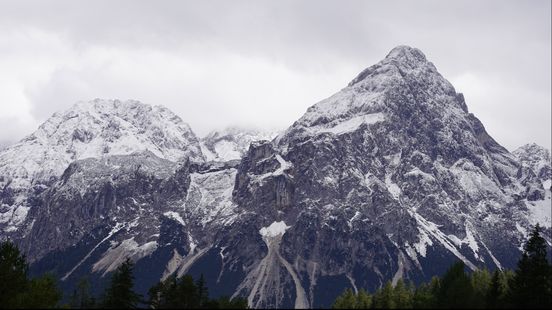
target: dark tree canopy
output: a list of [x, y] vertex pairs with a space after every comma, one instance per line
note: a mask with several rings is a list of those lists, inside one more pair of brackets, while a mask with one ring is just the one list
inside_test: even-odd
[[112, 276], [110, 285], [106, 290], [102, 305], [104, 308], [121, 309], [121, 308], [128, 309], [133, 309], [137, 307], [142, 297], [133, 291], [134, 283], [133, 269], [134, 265], [130, 259], [128, 259], [116, 269]]
[[518, 263], [515, 275], [512, 282], [511, 289], [511, 300], [514, 306], [522, 308], [548, 308], [552, 303], [552, 271], [551, 266], [547, 258], [546, 241], [540, 235], [542, 230], [538, 224], [537, 224], [524, 247], [524, 251], [521, 258]]
[[18, 248], [10, 241], [0, 243], [0, 300], [3, 307], [10, 308], [16, 307], [18, 304], [17, 299], [17, 295], [26, 289], [28, 284], [27, 277], [27, 273], [28, 267], [24, 256], [20, 253]]
[[96, 304], [95, 298], [91, 295], [90, 290], [90, 284], [87, 278], [83, 278], [78, 282], [77, 287], [74, 291], [70, 301], [70, 307], [76, 309], [84, 309], [95, 308]]
[[473, 289], [469, 276], [465, 272], [465, 264], [460, 261], [452, 265], [444, 275], [440, 283], [440, 288], [437, 293], [437, 306], [444, 308], [467, 308], [471, 307], [470, 300], [472, 299]]
[[57, 287], [56, 279], [51, 275], [47, 274], [33, 279], [28, 279], [27, 275], [28, 267], [25, 256], [21, 254], [17, 246], [10, 241], [5, 241], [0, 244], [0, 308], [56, 308], [62, 296], [61, 292]]
[[207, 285], [202, 274], [196, 283], [190, 275], [185, 275], [179, 279], [173, 275], [149, 289], [149, 300], [148, 304], [155, 309], [243, 309], [247, 309], [247, 301], [242, 298], [237, 298], [231, 299], [227, 297], [223, 297], [216, 299], [209, 299]]

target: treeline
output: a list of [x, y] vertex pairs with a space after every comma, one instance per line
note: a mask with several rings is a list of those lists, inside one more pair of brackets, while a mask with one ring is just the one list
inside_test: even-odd
[[81, 279], [72, 294], [68, 303], [60, 304], [63, 296], [53, 275], [47, 274], [40, 277], [29, 279], [28, 274], [28, 265], [24, 256], [12, 242], [6, 241], [0, 244], [0, 309], [28, 308], [42, 309], [46, 308], [103, 309], [125, 309], [142, 308], [165, 309], [175, 308], [186, 309], [247, 309], [247, 301], [242, 298], [234, 298], [222, 297], [215, 299], [210, 299], [207, 285], [202, 275], [196, 282], [189, 274], [182, 277], [171, 276], [151, 287], [147, 299], [134, 291], [133, 262], [128, 259], [113, 272], [109, 284], [102, 295], [98, 299], [90, 293], [90, 285], [88, 279]]
[[217, 299], [210, 299], [208, 289], [202, 274], [196, 282], [189, 274], [179, 278], [173, 275], [151, 287], [148, 293], [148, 298], [144, 300], [142, 296], [134, 292], [133, 264], [131, 260], [127, 259], [122, 265], [117, 268], [113, 274], [110, 282], [99, 302], [92, 298], [89, 292], [87, 281], [81, 281], [72, 296], [69, 306], [75, 309], [88, 309], [92, 308], [111, 309], [131, 309], [141, 307], [139, 306], [156, 309], [247, 309], [247, 301], [242, 298], [237, 298], [231, 299], [227, 297], [221, 297]]
[[55, 278], [51, 275], [47, 274], [37, 278], [29, 279], [27, 275], [28, 266], [24, 257], [20, 253], [17, 247], [12, 243], [8, 241], [0, 243], [0, 308], [55, 308], [62, 297], [62, 293], [57, 287]]
[[464, 262], [458, 262], [452, 265], [442, 277], [433, 277], [430, 282], [421, 284], [417, 286], [411, 283], [407, 284], [400, 279], [394, 286], [389, 282], [372, 294], [362, 290], [355, 294], [351, 289], [345, 290], [335, 301], [332, 307], [336, 309], [416, 309], [439, 308], [484, 308], [493, 309], [516, 308], [548, 308], [552, 306], [552, 267], [547, 258], [546, 241], [540, 236], [541, 228], [537, 225], [532, 232], [529, 239], [524, 247], [524, 251], [515, 271], [507, 270], [496, 270], [492, 273], [486, 269], [466, 273]]
[[[485, 269], [466, 273], [464, 264], [460, 262], [454, 263], [442, 277], [435, 277], [429, 282], [418, 285], [408, 284], [400, 280], [394, 285], [389, 282], [372, 294], [362, 290], [356, 293], [348, 289], [336, 299], [333, 305], [333, 309], [381, 309], [456, 308], [548, 308], [552, 303], [552, 267], [548, 261], [546, 241], [540, 236], [541, 230], [537, 224], [524, 247], [524, 251], [515, 271], [507, 270], [496, 270], [492, 273]], [[166, 309], [170, 308], [207, 309], [247, 309], [246, 299], [222, 297], [215, 299], [209, 298], [209, 292], [203, 276], [195, 281], [189, 274], [179, 278], [172, 276], [150, 288], [146, 297], [137, 294], [134, 290], [133, 262], [127, 260], [113, 272], [109, 284], [101, 296], [95, 298], [90, 292], [90, 283], [85, 279], [80, 281], [66, 304], [59, 303], [63, 296], [54, 276], [49, 274], [30, 279], [28, 275], [28, 265], [24, 257], [13, 243], [7, 241], [0, 243], [0, 308], [140, 308]]]

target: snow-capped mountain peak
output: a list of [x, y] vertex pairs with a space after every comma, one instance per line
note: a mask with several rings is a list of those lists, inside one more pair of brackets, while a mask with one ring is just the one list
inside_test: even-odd
[[425, 56], [421, 50], [405, 45], [400, 45], [395, 47], [389, 52], [385, 58], [386, 59], [404, 59], [420, 61], [427, 61], [426, 57]]
[[406, 46], [398, 46], [389, 53], [386, 58], [362, 71], [345, 88], [328, 98], [321, 101], [310, 107], [302, 117], [287, 131], [277, 140], [286, 142], [291, 138], [306, 136], [314, 136], [324, 133], [330, 133], [338, 135], [355, 130], [363, 125], [370, 126], [385, 121], [389, 121], [400, 113], [404, 113], [404, 108], [414, 109], [414, 105], [422, 106], [440, 113], [442, 119], [450, 119], [459, 122], [468, 117], [463, 95], [456, 92], [452, 84], [439, 73], [433, 63], [429, 62], [420, 50]]
[[[378, 63], [364, 70], [351, 81], [348, 86], [352, 86], [362, 81], [369, 76], [373, 77], [378, 76], [380, 79], [393, 77], [397, 74], [403, 78], [406, 74], [419, 74], [425, 72], [430, 72], [434, 74], [439, 74], [436, 68], [419, 49], [403, 45], [396, 47], [389, 52], [387, 56]], [[453, 86], [449, 84], [448, 86]]]
[[126, 154], [139, 150], [149, 150], [160, 157], [174, 161], [178, 161], [187, 155], [197, 160], [201, 160], [201, 154], [196, 145], [198, 141], [188, 124], [184, 123], [182, 119], [163, 106], [152, 106], [133, 100], [124, 101], [96, 99], [88, 102], [78, 102], [69, 109], [60, 113], [56, 113], [38, 128], [40, 129], [24, 140], [29, 141], [35, 139], [40, 143], [51, 146], [56, 145], [68, 147], [73, 160], [88, 157], [96, 157], [105, 154], [115, 155]]
[[0, 152], [0, 201], [2, 209], [0, 216], [0, 229], [16, 230], [25, 217], [29, 207], [27, 201], [28, 191], [37, 186], [46, 186], [59, 177], [72, 161], [87, 158], [95, 158], [110, 155], [126, 155], [138, 151], [148, 150], [160, 158], [177, 161], [187, 158], [197, 161], [204, 160], [199, 144], [199, 140], [188, 125], [179, 117], [163, 106], [153, 106], [133, 100], [124, 101], [95, 99], [87, 102], [78, 102], [66, 111], [55, 113], [38, 128], [35, 132]]

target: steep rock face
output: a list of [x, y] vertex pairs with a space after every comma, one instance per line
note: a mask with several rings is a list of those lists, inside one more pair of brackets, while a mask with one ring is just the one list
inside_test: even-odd
[[66, 170], [58, 182], [45, 192], [39, 205], [32, 209], [30, 216], [33, 220], [29, 228], [28, 235], [25, 239], [27, 254], [31, 259], [38, 258], [52, 251], [67, 248], [80, 240], [88, 233], [99, 226], [109, 226], [119, 230], [125, 227], [134, 227], [139, 224], [146, 224], [139, 228], [141, 233], [136, 235], [135, 242], [146, 241], [137, 239], [146, 238], [157, 230], [159, 223], [157, 218], [159, 214], [163, 214], [163, 208], [174, 198], [177, 202], [187, 190], [190, 182], [188, 163], [180, 166], [170, 161], [158, 158], [149, 151], [134, 153], [128, 156], [110, 156], [99, 159], [90, 158], [73, 162]]
[[[232, 193], [236, 172], [236, 161], [215, 165], [186, 161], [179, 163], [160, 158], [148, 150], [125, 155], [117, 155], [79, 160], [70, 164], [59, 180], [37, 198], [37, 205], [29, 214], [25, 230], [14, 236], [32, 264], [32, 272], [42, 273], [47, 270], [59, 276], [63, 289], [70, 290], [82, 276], [89, 275], [96, 288], [100, 287], [106, 280], [105, 276], [116, 268], [128, 257], [137, 262], [138, 289], [143, 293], [156, 282], [174, 273], [181, 276], [187, 273], [197, 260], [205, 256], [210, 259], [213, 253], [224, 252], [217, 244], [222, 237], [233, 233], [227, 227], [231, 226], [239, 215], [232, 200]], [[232, 279], [231, 263], [225, 273]], [[234, 250], [241, 251], [244, 247], [236, 246]], [[225, 293], [233, 294], [235, 287]]]
[[[23, 237], [27, 256], [32, 260], [38, 259], [52, 251], [62, 250], [76, 244], [90, 232], [100, 227], [107, 227], [118, 231], [124, 228], [133, 230], [132, 236], [136, 242], [147, 242], [143, 238], [157, 240], [163, 219], [168, 218], [185, 227], [190, 235], [188, 241], [196, 246], [213, 242], [211, 236], [221, 227], [232, 223], [236, 215], [234, 211], [236, 205], [232, 201], [232, 190], [236, 173], [235, 162], [217, 166], [207, 166], [187, 161], [178, 164], [158, 157], [148, 150], [127, 155], [106, 156], [99, 159], [84, 159], [72, 163], [57, 182], [40, 196], [38, 206], [32, 209], [29, 218], [30, 223]], [[196, 232], [200, 237], [192, 237]], [[215, 225], [215, 230], [208, 228]]]
[[159, 106], [151, 106], [135, 101], [103, 100], [97, 99], [90, 102], [81, 102], [64, 112], [55, 114], [40, 126], [38, 130], [18, 143], [10, 146], [0, 153], [0, 231], [11, 232], [16, 231], [24, 220], [32, 205], [27, 198], [43, 191], [57, 180], [70, 163], [76, 160], [111, 155], [124, 155], [137, 151], [148, 150], [160, 157], [173, 161], [188, 159], [203, 160], [198, 139], [187, 124], [166, 108]]
[[532, 144], [527, 144], [519, 148], [511, 153], [516, 156], [518, 160], [523, 165], [529, 167], [538, 178], [543, 182], [552, 179], [552, 161], [550, 151], [545, 148], [534, 143], [530, 143]]
[[210, 133], [205, 137], [201, 139], [201, 148], [203, 153], [208, 161], [220, 161], [239, 160], [244, 156], [252, 142], [264, 140], [272, 140], [277, 134], [276, 132], [262, 131], [235, 127], [231, 127], [221, 131], [214, 131]]
[[[550, 207], [552, 204], [551, 196], [552, 182], [552, 171], [551, 167], [552, 163], [550, 151], [534, 143], [522, 146], [513, 152], [523, 166], [518, 176], [527, 187], [528, 198], [526, 204], [530, 214], [529, 219], [533, 225], [538, 223], [544, 227], [550, 229], [552, 220], [552, 214]], [[531, 180], [535, 176], [541, 182], [529, 182], [526, 180]]]

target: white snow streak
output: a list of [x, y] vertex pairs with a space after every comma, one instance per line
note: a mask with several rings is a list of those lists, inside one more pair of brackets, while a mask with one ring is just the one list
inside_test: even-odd
[[280, 167], [272, 174], [275, 176], [283, 174], [283, 172], [289, 169], [293, 166], [290, 162], [285, 161], [278, 153], [276, 156], [276, 158], [280, 164]]
[[438, 241], [453, 254], [464, 262], [470, 269], [475, 270], [478, 268], [475, 265], [459, 252], [458, 250], [450, 240], [447, 236], [438, 229], [437, 225], [425, 219], [417, 213], [412, 213], [422, 228], [428, 233], [432, 236]]
[[96, 249], [100, 245], [104, 242], [110, 238], [117, 232], [124, 228], [124, 225], [118, 222], [115, 226], [106, 237], [99, 242], [86, 256], [65, 275], [62, 279], [63, 281], [67, 279], [83, 262], [87, 260], [90, 256]]
[[172, 211], [168, 211], [164, 213], [165, 216], [172, 219], [176, 220], [179, 223], [184, 226], [186, 226], [184, 221], [181, 216], [176, 212]]
[[318, 126], [312, 127], [313, 130], [322, 133], [326, 132], [331, 133], [338, 135], [354, 131], [358, 128], [363, 124], [367, 124], [368, 125], [383, 121], [385, 120], [383, 113], [373, 113], [364, 115], [356, 116], [344, 121], [342, 121], [331, 127], [325, 127], [319, 128]]
[[529, 220], [532, 225], [540, 224], [540, 226], [548, 228], [552, 227], [552, 204], [550, 186], [550, 180], [543, 183], [545, 190], [545, 197], [543, 200], [535, 201], [527, 201], [526, 205], [529, 210]]

